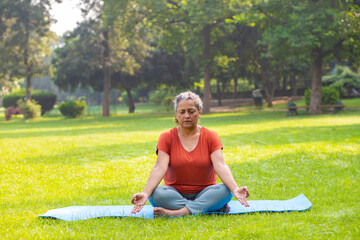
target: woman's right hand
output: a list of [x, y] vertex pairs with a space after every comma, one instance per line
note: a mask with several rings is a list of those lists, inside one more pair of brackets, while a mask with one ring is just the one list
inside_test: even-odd
[[145, 204], [148, 199], [148, 195], [144, 193], [137, 193], [133, 195], [131, 202], [133, 204], [135, 204], [134, 209], [133, 207], [132, 213], [134, 214], [141, 211], [141, 210]]

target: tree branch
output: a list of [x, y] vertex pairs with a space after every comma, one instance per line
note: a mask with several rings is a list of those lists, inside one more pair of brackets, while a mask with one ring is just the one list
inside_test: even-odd
[[257, 9], [267, 17], [275, 22], [279, 24], [283, 24], [286, 22], [283, 22], [277, 18], [276, 18], [272, 16], [266, 12], [259, 6], [257, 6]]
[[180, 8], [180, 5], [177, 5], [179, 4], [171, 0], [167, 0], [168, 3], [173, 5], [177, 7], [178, 8]]
[[342, 39], [334, 45], [333, 48], [330, 49], [325, 52], [323, 52], [323, 57], [324, 57], [331, 53], [333, 50], [339, 48], [337, 47], [341, 47], [342, 43], [346, 40], [344, 39]]

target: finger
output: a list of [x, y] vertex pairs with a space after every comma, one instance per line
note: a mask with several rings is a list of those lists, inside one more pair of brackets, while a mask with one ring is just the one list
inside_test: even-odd
[[138, 197], [134, 195], [131, 201], [132, 204], [136, 204], [137, 198]]
[[245, 191], [243, 191], [246, 198], [249, 196], [249, 192], [247, 186], [244, 186], [243, 189]]
[[245, 198], [245, 206], [248, 207], [250, 206], [247, 200]]
[[135, 205], [132, 211], [133, 215], [134, 214], [141, 211], [141, 210], [143, 206], [141, 205]]
[[244, 198], [240, 198], [239, 201], [241, 204], [247, 207], [249, 206], [248, 201]]

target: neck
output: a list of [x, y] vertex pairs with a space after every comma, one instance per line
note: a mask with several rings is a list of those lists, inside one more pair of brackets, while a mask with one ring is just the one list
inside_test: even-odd
[[200, 131], [200, 127], [198, 126], [193, 127], [195, 128], [184, 128], [180, 127], [177, 129], [181, 130], [179, 132], [184, 136], [190, 136], [195, 134], [199, 132]]

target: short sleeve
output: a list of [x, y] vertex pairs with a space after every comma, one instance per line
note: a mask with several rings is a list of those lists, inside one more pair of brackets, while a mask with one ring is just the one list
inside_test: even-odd
[[160, 150], [170, 155], [170, 148], [171, 136], [170, 131], [165, 131], [167, 132], [164, 132], [160, 135], [157, 146], [156, 154], [158, 154], [158, 150]]
[[209, 136], [209, 147], [210, 153], [212, 153], [217, 150], [219, 149], [223, 149], [223, 148], [220, 138], [216, 132], [211, 130], [210, 129]]

